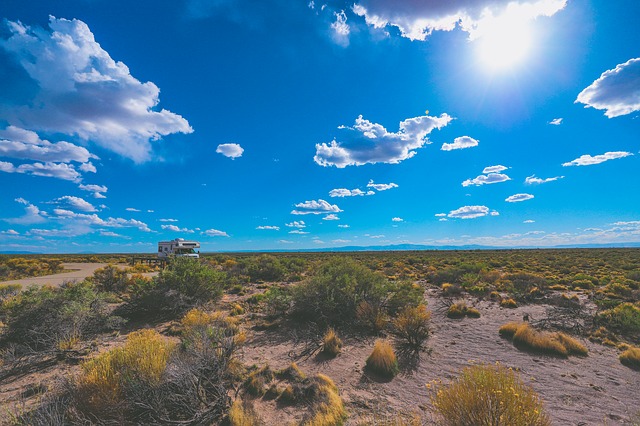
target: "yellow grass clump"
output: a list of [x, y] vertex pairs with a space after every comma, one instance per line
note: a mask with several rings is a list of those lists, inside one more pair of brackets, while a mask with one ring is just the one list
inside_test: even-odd
[[373, 351], [366, 361], [366, 368], [383, 376], [390, 377], [394, 377], [399, 371], [397, 360], [393, 349], [389, 342], [382, 340], [376, 340]]
[[500, 305], [501, 307], [510, 308], [517, 308], [517, 302], [512, 298], [505, 298], [500, 301]]
[[640, 348], [636, 347], [630, 347], [620, 354], [619, 358], [622, 364], [635, 369], [640, 369]]
[[575, 339], [563, 333], [555, 332], [541, 332], [534, 329], [527, 323], [510, 322], [500, 327], [499, 332], [501, 336], [512, 340], [515, 346], [535, 351], [547, 353], [564, 357], [571, 355], [575, 355], [586, 356], [588, 352], [587, 348], [581, 343]]
[[230, 426], [257, 426], [261, 424], [259, 418], [253, 409], [248, 403], [243, 401], [240, 399], [236, 399], [232, 405], [229, 411], [228, 416]]
[[476, 318], [480, 318], [480, 313], [477, 309], [472, 307], [468, 307], [464, 301], [458, 302], [451, 305], [447, 311], [447, 315], [449, 318], [456, 319], [467, 317]]
[[345, 409], [337, 387], [327, 375], [319, 374], [314, 377], [315, 384], [317, 387], [318, 401], [314, 404], [312, 417], [308, 420], [303, 422], [303, 426], [336, 426], [343, 425], [347, 417], [347, 413]]
[[531, 387], [525, 385], [515, 372], [499, 364], [494, 365], [474, 365], [463, 370], [458, 378], [447, 385], [438, 384], [426, 386], [434, 391], [431, 398], [436, 413], [440, 418], [442, 426], [506, 425], [547, 426], [551, 424], [548, 416], [545, 412], [542, 401]]
[[334, 329], [330, 328], [324, 336], [323, 341], [322, 349], [322, 353], [328, 356], [333, 357], [337, 356], [341, 351], [343, 344], [341, 339], [337, 335]]
[[392, 332], [398, 337], [404, 340], [407, 345], [413, 349], [417, 349], [421, 348], [428, 337], [430, 333], [430, 324], [431, 312], [427, 310], [426, 305], [422, 304], [415, 307], [410, 306], [403, 309], [393, 321], [393, 328]]
[[305, 373], [299, 368], [294, 361], [290, 366], [284, 369], [280, 370], [276, 372], [276, 376], [282, 379], [285, 379], [297, 382], [305, 379], [306, 377]]
[[170, 357], [176, 345], [165, 338], [155, 331], [147, 329], [131, 333], [124, 345], [101, 354], [81, 365], [82, 371], [77, 380], [78, 395], [92, 408], [99, 411], [114, 406], [122, 397], [122, 391], [124, 387], [138, 381], [142, 381], [152, 384], [160, 383]]

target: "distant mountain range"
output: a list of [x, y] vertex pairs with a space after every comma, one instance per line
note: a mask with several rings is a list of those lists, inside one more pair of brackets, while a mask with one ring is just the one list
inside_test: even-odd
[[[537, 246], [516, 246], [510, 247], [475, 245], [462, 245], [458, 246], [452, 245], [441, 246], [431, 245], [407, 244], [368, 246], [349, 246], [326, 248], [294, 249], [249, 250], [241, 250], [225, 251], [230, 253], [273, 252], [351, 252], [376, 251], [452, 251], [475, 250], [503, 250], [526, 249], [559, 249], [582, 248], [640, 248], [640, 242], [631, 242], [627, 243], [591, 244], [569, 245], [545, 246], [541, 247]], [[0, 251], [0, 254], [22, 255], [20, 254], [30, 255], [45, 254], [43, 253], [20, 251]], [[68, 253], [71, 254], [100, 254], [93, 252]], [[134, 253], [137, 254], [145, 254], [143, 253]]]

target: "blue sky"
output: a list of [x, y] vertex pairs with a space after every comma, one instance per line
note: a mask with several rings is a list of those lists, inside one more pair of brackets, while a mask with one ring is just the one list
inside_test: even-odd
[[435, 245], [544, 246], [640, 242], [640, 33], [636, 29], [640, 8], [636, 0], [462, 0], [455, 2], [428, 0], [291, 1], [211, 0], [149, 1], [68, 0], [64, 2], [3, 0], [0, 13], [0, 250], [45, 252], [152, 252], [158, 241], [180, 237], [200, 240], [204, 251], [321, 248], [409, 243]]

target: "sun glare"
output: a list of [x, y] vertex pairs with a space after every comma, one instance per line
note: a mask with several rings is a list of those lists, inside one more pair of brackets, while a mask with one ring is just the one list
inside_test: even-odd
[[528, 55], [531, 48], [532, 40], [531, 29], [527, 23], [519, 20], [513, 20], [502, 17], [493, 19], [486, 23], [481, 34], [475, 41], [477, 44], [477, 54], [480, 60], [486, 68], [493, 71], [497, 71], [510, 69], [520, 64]]

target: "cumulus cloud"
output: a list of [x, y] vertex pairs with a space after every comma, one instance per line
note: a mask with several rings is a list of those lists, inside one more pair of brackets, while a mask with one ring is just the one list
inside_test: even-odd
[[285, 226], [295, 228], [301, 229], [306, 227], [306, 225], [304, 221], [295, 221], [285, 224]]
[[103, 194], [109, 190], [106, 186], [102, 185], [89, 184], [85, 185], [86, 184], [80, 184], [79, 189], [86, 191], [93, 192], [93, 197], [99, 199], [103, 199], [107, 197]]
[[219, 230], [213, 229], [209, 229], [203, 232], [200, 234], [213, 237], [220, 236], [229, 237], [229, 235], [225, 232]]
[[139, 209], [134, 208], [130, 207], [127, 207], [125, 210], [129, 212], [141, 212], [141, 210]]
[[480, 175], [473, 179], [468, 179], [462, 182], [462, 186], [466, 187], [472, 185], [478, 186], [488, 184], [493, 184], [511, 180], [509, 176], [499, 173], [491, 173], [484, 175]]
[[455, 138], [453, 143], [443, 143], [441, 150], [447, 151], [470, 148], [473, 147], [478, 146], [479, 141], [475, 139], [468, 136], [463, 136]]
[[619, 152], [607, 152], [603, 154], [593, 156], [589, 155], [583, 155], [569, 162], [564, 163], [561, 165], [565, 167], [572, 166], [585, 166], [599, 164], [610, 160], [622, 158], [633, 155], [632, 153], [628, 152]]
[[[128, 227], [137, 229], [144, 232], [151, 232], [151, 230], [146, 223], [133, 219], [116, 218], [110, 217], [106, 219], [102, 219], [96, 214], [92, 214], [76, 213], [70, 210], [57, 208], [53, 212], [56, 216], [53, 218], [61, 221], [77, 229], [82, 226], [89, 227], [93, 226], [115, 228], [124, 228]], [[89, 232], [88, 230], [83, 233]]]
[[329, 192], [330, 197], [350, 197], [357, 196], [372, 195], [375, 193], [372, 191], [365, 192], [359, 189], [355, 189], [351, 190], [344, 188], [337, 188], [339, 189], [334, 189]]
[[498, 173], [500, 172], [508, 169], [508, 167], [501, 165], [496, 165], [494, 166], [489, 166], [484, 168], [482, 172], [484, 174], [494, 173]]
[[525, 193], [519, 193], [510, 196], [504, 200], [507, 202], [513, 203], [514, 202], [520, 202], [532, 199], [534, 198], [534, 195]]
[[471, 40], [479, 37], [499, 19], [505, 19], [520, 25], [525, 25], [530, 21], [541, 16], [551, 16], [564, 8], [567, 0], [475, 0], [441, 1], [387, 0], [360, 0], [353, 7], [354, 13], [363, 17], [368, 25], [380, 29], [390, 26], [396, 27], [402, 36], [414, 40], [424, 40], [434, 31], [451, 31], [458, 28], [468, 33]]
[[334, 41], [338, 44], [342, 46], [348, 46], [349, 42], [350, 27], [347, 23], [347, 17], [345, 11], [341, 10], [340, 12], [335, 12], [334, 15], [336, 19], [331, 25], [332, 33], [332, 37]]
[[26, 225], [40, 223], [45, 222], [47, 216], [46, 212], [40, 210], [39, 208], [23, 198], [16, 198], [15, 201], [25, 206], [25, 213], [22, 217], [14, 218], [4, 219], [6, 222], [11, 223]]
[[177, 219], [167, 218], [162, 218], [158, 220], [161, 222], [178, 222], [178, 220]]
[[16, 167], [12, 163], [6, 162], [0, 162], [0, 171], [11, 173], [20, 173], [29, 174], [37, 176], [58, 178], [59, 179], [72, 181], [78, 183], [81, 181], [81, 174], [77, 171], [73, 165], [64, 163], [40, 163], [22, 164]]
[[69, 209], [81, 211], [86, 212], [95, 212], [96, 208], [90, 203], [83, 199], [79, 197], [71, 196], [62, 196], [53, 201], [60, 206]]
[[536, 177], [537, 176], [533, 175], [528, 177], [525, 180], [525, 184], [539, 184], [546, 183], [558, 180], [564, 178], [564, 176], [558, 176], [544, 179]]
[[77, 19], [69, 20], [50, 17], [49, 30], [26, 26], [19, 22], [8, 22], [9, 37], [0, 41], [0, 46], [15, 56], [18, 62], [38, 87], [33, 99], [19, 107], [11, 106], [0, 111], [9, 123], [31, 130], [73, 135], [138, 162], [150, 159], [151, 141], [173, 133], [192, 133], [192, 129], [184, 118], [165, 109], [154, 110], [159, 102], [159, 88], [152, 82], [142, 83], [131, 75], [125, 63], [114, 61], [106, 51], [96, 42], [93, 34], [85, 23]]
[[605, 115], [609, 118], [611, 118], [629, 114], [635, 111], [640, 111], [640, 58], [633, 58], [622, 64], [618, 64], [615, 69], [607, 70], [596, 80], [579, 94], [575, 102], [585, 104], [585, 108], [591, 107], [601, 110], [606, 110]]
[[452, 211], [447, 215], [449, 218], [470, 219], [486, 216], [489, 214], [489, 208], [485, 206], [473, 205], [475, 206], [464, 206]]
[[552, 120], [547, 124], [553, 125], [555, 125], [557, 126], [562, 124], [563, 118], [556, 118]]
[[280, 227], [276, 226], [271, 226], [268, 225], [264, 226], [259, 226], [255, 228], [258, 230], [280, 230]]
[[161, 225], [161, 227], [163, 230], [167, 230], [175, 232], [181, 232], [190, 233], [194, 233], [194, 231], [187, 228], [179, 228], [178, 226], [174, 225]]
[[323, 220], [339, 220], [339, 217], [337, 215], [333, 214], [328, 214], [327, 216], [323, 217]]
[[309, 232], [303, 231], [299, 229], [297, 229], [287, 232], [290, 234], [295, 234], [302, 235], [309, 234]]
[[367, 185], [367, 187], [373, 188], [378, 191], [383, 191], [398, 187], [398, 185], [394, 183], [382, 184], [377, 184], [372, 180], [371, 179]]
[[403, 222], [403, 219], [399, 217], [395, 217], [391, 219], [393, 220], [391, 221], [396, 222]]
[[332, 166], [343, 168], [347, 166], [381, 163], [397, 164], [406, 159], [413, 157], [418, 152], [414, 151], [428, 143], [427, 135], [433, 130], [442, 128], [447, 125], [452, 119], [448, 114], [443, 114], [439, 117], [421, 116], [407, 119], [399, 123], [399, 132], [388, 132], [386, 128], [363, 118], [362, 115], [357, 118], [353, 127], [341, 126], [341, 129], [345, 131], [345, 136], [339, 142], [335, 139], [329, 143], [316, 144], [316, 154], [313, 160], [318, 164], [325, 167]]
[[21, 160], [33, 160], [37, 161], [66, 163], [73, 162], [86, 163], [92, 158], [96, 159], [99, 158], [90, 153], [87, 149], [65, 141], [54, 143], [45, 140], [41, 140], [35, 132], [25, 130], [15, 126], [9, 126], [5, 129], [0, 131], [0, 156]]
[[333, 205], [322, 199], [316, 200], [307, 201], [295, 205], [296, 209], [295, 209], [290, 213], [297, 215], [315, 214], [338, 213], [343, 211], [336, 205]]
[[244, 150], [239, 144], [233, 143], [228, 143], [224, 144], [221, 144], [217, 146], [216, 152], [230, 158], [234, 159], [242, 156]]

